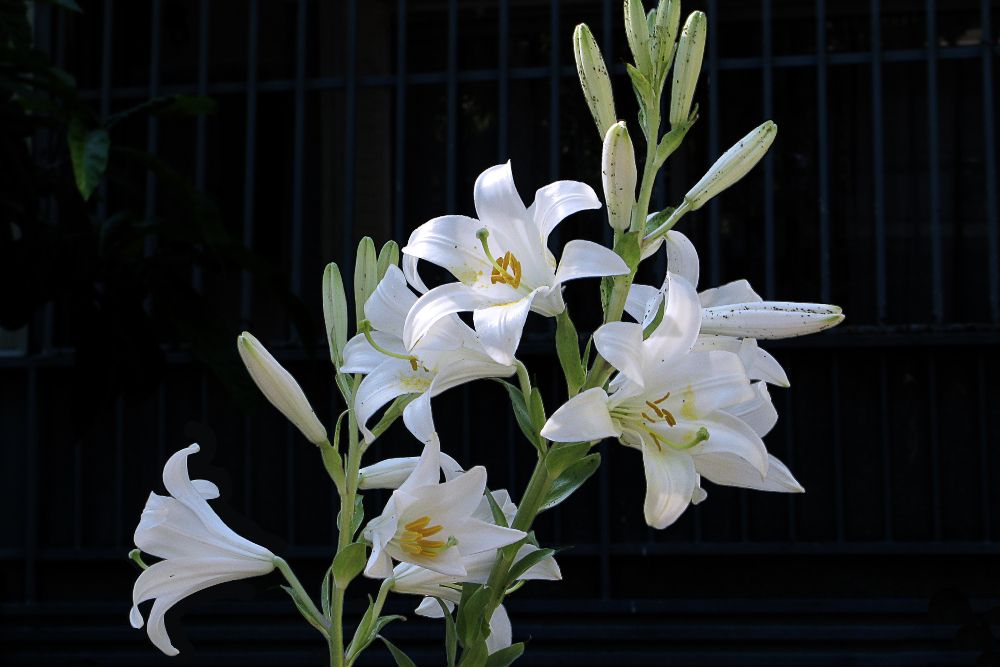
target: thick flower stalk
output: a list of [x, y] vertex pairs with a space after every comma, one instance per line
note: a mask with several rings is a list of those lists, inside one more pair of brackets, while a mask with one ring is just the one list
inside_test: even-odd
[[154, 645], [167, 655], [177, 655], [178, 651], [172, 644], [166, 630], [164, 621], [166, 612], [182, 599], [206, 588], [230, 581], [269, 574], [276, 567], [276, 557], [270, 551], [238, 535], [227, 526], [209, 505], [207, 500], [220, 497], [218, 487], [206, 480], [190, 480], [188, 472], [187, 457], [200, 450], [196, 443], [172, 455], [164, 467], [162, 480], [170, 496], [150, 494], [134, 536], [135, 545], [143, 552], [162, 559], [145, 569], [135, 582], [130, 620], [133, 627], [141, 628], [145, 622], [137, 606], [148, 600], [155, 599], [147, 624], [147, 634]]
[[375, 412], [399, 396], [408, 395], [417, 397], [403, 409], [404, 424], [421, 442], [429, 442], [435, 431], [430, 402], [431, 398], [448, 389], [476, 379], [512, 376], [516, 370], [513, 365], [498, 363], [487, 353], [475, 332], [454, 315], [440, 319], [433, 330], [408, 349], [403, 343], [404, 323], [418, 299], [408, 286], [401, 270], [392, 264], [365, 304], [364, 311], [367, 322], [360, 326], [366, 330], [348, 341], [344, 349], [344, 362], [340, 372], [366, 375], [355, 393], [354, 405], [359, 425], [367, 443], [376, 439], [366, 424]]
[[[565, 310], [561, 285], [569, 280], [624, 274], [630, 270], [623, 260], [609, 249], [592, 242], [578, 239], [567, 242], [558, 263], [546, 245], [549, 235], [564, 218], [579, 211], [600, 208], [600, 202], [589, 185], [573, 181], [558, 181], [538, 190], [533, 205], [525, 207], [515, 187], [509, 162], [486, 170], [475, 182], [475, 203], [478, 219], [455, 215], [436, 218], [415, 229], [402, 251], [405, 255], [434, 263], [450, 271], [459, 282], [447, 283], [426, 292], [409, 311], [403, 329], [403, 343], [410, 352], [438, 321], [454, 313], [472, 310], [474, 326], [485, 351], [500, 364], [512, 364], [529, 311], [553, 318]], [[424, 286], [413, 263], [403, 265], [411, 284], [419, 289]]]

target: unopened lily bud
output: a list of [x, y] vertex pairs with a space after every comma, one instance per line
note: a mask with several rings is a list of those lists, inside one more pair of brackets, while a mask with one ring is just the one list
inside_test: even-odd
[[678, 33], [681, 9], [679, 0], [660, 0], [656, 13], [656, 19], [654, 29], [654, 36], [656, 45], [657, 69], [661, 76], [669, 70], [674, 53], [675, 43]]
[[[360, 469], [358, 488], [362, 490], [387, 489], [393, 490], [398, 489], [414, 470], [420, 457], [407, 457], [385, 459]], [[444, 453], [440, 453], [440, 467], [446, 481], [450, 480], [464, 471], [452, 457]]]
[[296, 381], [263, 346], [256, 338], [247, 332], [243, 332], [238, 339], [238, 350], [243, 362], [255, 383], [269, 401], [290, 421], [299, 429], [308, 440], [317, 445], [327, 441], [327, 432], [313, 410], [300, 386]]
[[637, 171], [633, 146], [625, 122], [621, 121], [611, 126], [604, 139], [602, 159], [602, 178], [610, 225], [618, 231], [626, 231], [630, 225], [631, 210], [635, 202], [635, 191], [637, 179]]
[[378, 284], [378, 266], [376, 250], [372, 239], [366, 236], [359, 243], [357, 251], [354, 278], [354, 290], [356, 317], [356, 323], [364, 319], [364, 306]]
[[341, 366], [343, 358], [343, 351], [347, 343], [348, 310], [342, 277], [337, 263], [329, 263], [324, 272], [322, 294], [323, 300], [324, 322], [332, 360], [335, 365]]
[[689, 15], [681, 34], [674, 71], [669, 119], [673, 128], [688, 122], [691, 105], [701, 69], [707, 33], [707, 17], [703, 12], [697, 11]]
[[697, 210], [709, 200], [744, 177], [764, 156], [776, 137], [777, 125], [771, 121], [766, 121], [743, 138], [723, 154], [700, 180], [690, 190], [684, 198], [689, 210]]
[[643, 6], [642, 0], [625, 0], [624, 6], [625, 22], [627, 39], [634, 58], [637, 69], [648, 79], [652, 79], [652, 64], [650, 56], [650, 43], [648, 21], [646, 12]]
[[609, 127], [617, 121], [610, 79], [605, 62], [594, 37], [586, 24], [578, 24], [575, 29], [573, 39], [576, 64], [583, 92], [602, 139]]

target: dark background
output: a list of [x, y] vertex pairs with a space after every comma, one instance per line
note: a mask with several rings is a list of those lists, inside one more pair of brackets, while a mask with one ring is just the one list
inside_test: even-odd
[[[766, 441], [809, 491], [793, 498], [710, 486], [708, 500], [666, 531], [650, 531], [642, 520], [642, 464], [636, 452], [604, 443], [605, 463], [593, 481], [536, 525], [542, 543], [573, 547], [558, 555], [566, 581], [526, 585], [509, 603], [516, 640], [531, 637], [524, 665], [994, 665], [1000, 593], [999, 376], [1000, 293], [997, 202], [997, 6], [989, 1], [708, 1], [683, 6], [708, 11], [710, 25], [697, 123], [654, 192], [657, 207], [675, 203], [721, 151], [767, 117], [781, 128], [770, 155], [749, 177], [679, 226], [700, 248], [703, 287], [747, 276], [764, 298], [830, 302], [843, 306], [848, 320], [831, 333], [766, 345], [787, 369], [793, 388], [772, 391], [782, 419]], [[112, 141], [139, 146], [167, 161], [217, 202], [225, 228], [282, 276], [294, 298], [273, 299], [251, 272], [184, 268], [184, 277], [209, 304], [203, 323], [227, 333], [232, 364], [238, 331], [249, 328], [286, 363], [328, 425], [339, 412], [324, 344], [308, 326], [321, 321], [320, 276], [328, 260], [350, 265], [360, 236], [403, 241], [413, 227], [441, 213], [473, 213], [472, 184], [482, 169], [509, 158], [523, 198], [555, 178], [582, 179], [599, 190], [600, 145], [578, 87], [570, 42], [574, 24], [589, 22], [614, 70], [618, 112], [635, 131], [635, 106], [623, 71], [627, 51], [618, 2], [215, 0], [81, 0], [81, 16], [40, 5], [34, 18], [36, 44], [76, 77], [84, 98], [105, 114], [163, 94], [207, 94], [217, 101], [215, 113], [193, 120], [132, 120], [115, 128]], [[139, 384], [117, 383], [81, 417], [69, 415], [102, 379], [101, 365], [80, 366], [75, 331], [83, 326], [58, 299], [32, 311], [28, 326], [0, 337], [0, 569], [2, 665], [168, 663], [127, 620], [134, 568], [126, 559], [133, 528], [168, 454], [196, 439], [206, 446], [193, 472], [222, 483], [222, 512], [236, 527], [288, 559], [313, 591], [329, 559], [336, 505], [315, 450], [266, 403], [248, 403], [194, 354], [186, 336], [170, 333]], [[278, 591], [276, 577], [203, 593], [168, 616], [184, 665], [323, 665], [325, 648]], [[522, 488], [533, 461], [497, 385], [478, 382], [435, 399], [444, 448], [466, 465], [487, 464], [493, 487]], [[126, 207], [151, 220], [166, 219], [176, 205], [157, 179], [140, 170], [132, 183], [111, 183], [96, 196], [93, 211]], [[562, 396], [544, 319], [534, 317], [521, 350], [553, 410]], [[384, 631], [421, 665], [440, 664], [441, 626], [412, 619]], [[568, 290], [581, 330], [595, 326], [596, 283], [581, 283]], [[563, 224], [562, 237], [608, 238], [601, 214], [588, 212]], [[396, 428], [377, 447], [379, 457], [417, 453], [413, 439]], [[363, 662], [388, 665], [389, 654], [374, 646]], [[663, 266], [651, 265], [639, 279], [657, 281]], [[293, 327], [295, 303], [305, 304], [306, 320]]]

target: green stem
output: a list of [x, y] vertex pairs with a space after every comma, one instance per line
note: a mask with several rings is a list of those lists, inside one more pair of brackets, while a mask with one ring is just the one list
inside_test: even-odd
[[286, 561], [282, 557], [274, 556], [273, 563], [297, 595], [299, 599], [306, 607], [305, 611], [312, 617], [313, 624], [319, 628], [324, 628], [328, 625], [326, 619], [322, 613], [316, 606]]

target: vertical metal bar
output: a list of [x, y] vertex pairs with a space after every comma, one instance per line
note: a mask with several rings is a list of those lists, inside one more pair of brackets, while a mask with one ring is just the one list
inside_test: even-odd
[[942, 247], [940, 179], [938, 89], [938, 54], [935, 0], [925, 0], [927, 53], [928, 141], [929, 217], [930, 220], [932, 316], [935, 323], [942, 323], [944, 318], [942, 262]]
[[296, 28], [296, 47], [294, 99], [292, 213], [291, 263], [292, 267], [291, 288], [294, 294], [301, 297], [303, 277], [303, 243], [304, 223], [303, 219], [304, 177], [305, 86], [306, 54], [307, 0], [298, 0]]
[[886, 239], [884, 195], [884, 161], [882, 95], [882, 51], [881, 47], [880, 0], [871, 0], [871, 21], [870, 25], [872, 60], [871, 67], [872, 121], [872, 149], [873, 201], [875, 254], [876, 321], [881, 324], [885, 321], [887, 314], [887, 298]]
[[980, 469], [982, 540], [990, 543], [992, 536], [991, 496], [990, 487], [990, 475], [989, 410], [987, 396], [988, 389], [986, 369], [987, 360], [985, 354], [980, 352], [977, 359], [979, 407], [980, 463]]
[[[101, 76], [99, 98], [99, 105], [101, 117], [106, 118], [110, 115], [111, 103], [111, 68], [113, 36], [113, 0], [104, 0], [102, 20], [102, 39]], [[103, 179], [99, 191], [98, 216], [103, 219], [107, 216], [107, 180]]]
[[[763, 162], [764, 172], [764, 246], [765, 268], [765, 288], [767, 296], [772, 297], [776, 294], [775, 228], [774, 165], [773, 159], [765, 158]], [[764, 118], [771, 119], [773, 112], [773, 27], [772, 0], [762, 0], [762, 90]], [[819, 109], [821, 117], [825, 109]]]
[[115, 432], [113, 456], [114, 456], [113, 467], [115, 478], [113, 493], [113, 500], [114, 506], [112, 514], [112, 524], [114, 535], [113, 541], [116, 546], [122, 546], [121, 538], [124, 533], [124, 520], [123, 513], [125, 472], [124, 459], [125, 437], [125, 412], [124, 397], [120, 396], [116, 399], [115, 410]]
[[927, 354], [928, 381], [928, 426], [930, 435], [932, 525], [932, 536], [935, 541], [940, 541], [942, 536], [941, 495], [939, 424], [937, 393], [937, 372], [935, 356], [932, 352]]
[[447, 96], [446, 179], [445, 190], [446, 210], [454, 211], [456, 207], [457, 173], [457, 93], [458, 5], [457, 0], [449, 0], [447, 11], [447, 22], [448, 26], [447, 41]]
[[499, 0], [499, 32], [498, 67], [498, 159], [505, 162], [508, 158], [509, 101], [509, 0]]
[[[150, 30], [150, 54], [148, 92], [150, 98], [155, 98], [159, 96], [160, 81], [161, 32], [160, 27], [162, 15], [162, 0], [152, 0], [151, 7]], [[153, 170], [147, 170], [145, 189], [145, 218], [148, 223], [152, 221], [156, 213], [157, 189], [157, 180]], [[147, 120], [147, 142], [146, 149], [149, 154], [154, 156], [158, 153], [159, 139], [159, 127], [158, 118], [151, 114]], [[146, 237], [146, 254], [152, 253], [156, 246], [156, 238], [151, 235]]]
[[831, 409], [834, 468], [835, 527], [837, 543], [842, 544], [845, 539], [845, 496], [844, 455], [841, 431], [840, 365], [838, 355], [834, 352], [831, 357], [831, 388], [832, 396]]
[[29, 605], [35, 603], [36, 593], [36, 578], [38, 507], [37, 475], [38, 437], [38, 372], [35, 365], [29, 365], [27, 370], [26, 403], [25, 499], [24, 523], [25, 538], [24, 553], [24, 602]]
[[405, 163], [407, 92], [406, 82], [407, 72], [406, 68], [407, 58], [407, 0], [397, 0], [396, 68], [395, 109], [394, 193], [395, 197], [394, 223], [393, 227], [394, 237], [401, 243], [405, 236]]
[[881, 423], [882, 481], [882, 490], [884, 537], [885, 541], [892, 542], [894, 537], [892, 503], [893, 496], [892, 492], [891, 455], [891, 432], [889, 386], [886, 353], [883, 349], [880, 355], [879, 376], [879, 409], [882, 416]]
[[[709, 27], [707, 44], [709, 77], [709, 137], [708, 142], [709, 164], [719, 156], [720, 133], [719, 122], [719, 60], [717, 47], [718, 39], [714, 37], [718, 32], [718, 0], [708, 0], [707, 11]], [[719, 284], [721, 280], [721, 222], [718, 198], [714, 198], [708, 203], [709, 215], [709, 271], [711, 284]]]
[[285, 536], [290, 547], [296, 544], [296, 530], [295, 526], [296, 508], [296, 494], [297, 486], [295, 480], [295, 453], [296, 449], [295, 442], [296, 429], [286, 421], [285, 428], [285, 473], [286, 481], [285, 516], [286, 529]]
[[988, 258], [989, 294], [991, 309], [991, 318], [994, 323], [1000, 322], [1000, 223], [998, 217], [997, 185], [998, 181], [996, 157], [993, 68], [995, 56], [993, 52], [991, 18], [991, 0], [981, 0], [980, 7], [983, 101], [983, 133], [986, 209], [988, 244]]
[[[784, 396], [782, 416], [784, 421], [785, 463], [794, 472], [795, 462], [794, 429], [794, 410], [790, 392], [784, 391]], [[788, 542], [795, 542], [797, 538], [796, 517], [796, 494], [789, 494], [787, 504]]]
[[[560, 114], [560, 39], [559, 16], [559, 0], [550, 0], [550, 49], [549, 72], [549, 100], [550, 104], [549, 117], [549, 178], [554, 181], [558, 178], [559, 170], [559, 154], [561, 125]], [[555, 232], [558, 243], [558, 228]]]
[[355, 168], [356, 146], [357, 84], [357, 0], [349, 0], [347, 6], [346, 27], [345, 102], [345, 124], [344, 207], [342, 265], [346, 268], [353, 266], [355, 209]]
[[[249, 0], [246, 96], [245, 161], [243, 203], [243, 243], [248, 248], [252, 248], [254, 235], [254, 210], [257, 103], [258, 47], [259, 16], [258, 0]], [[244, 270], [241, 280], [241, 317], [244, 323], [248, 325], [252, 312], [252, 285], [250, 273]]]
[[829, 193], [828, 108], [827, 98], [828, 72], [826, 37], [826, 0], [816, 0], [817, 107], [819, 218], [820, 272], [820, 290], [821, 300], [825, 303], [831, 301], [831, 265]]
[[[209, 29], [210, 8], [209, 0], [202, 0], [199, 4], [198, 29], [197, 95], [202, 96], [207, 95], [208, 83]], [[205, 191], [207, 171], [207, 115], [201, 114], [196, 118], [195, 169], [194, 183], [196, 188], [201, 191]], [[204, 288], [203, 272], [200, 266], [194, 266], [192, 270], [192, 284], [195, 290], [200, 291]], [[203, 381], [203, 393], [206, 391]]]

